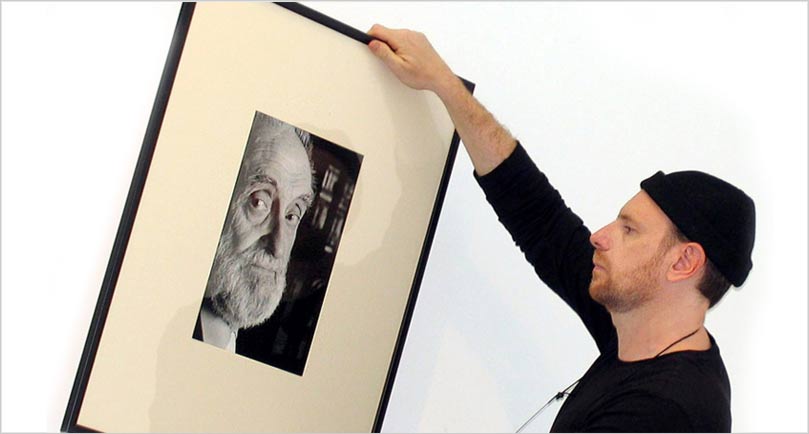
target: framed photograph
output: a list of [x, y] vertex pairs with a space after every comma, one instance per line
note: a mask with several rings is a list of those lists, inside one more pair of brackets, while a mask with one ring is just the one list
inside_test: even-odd
[[367, 50], [368, 35], [296, 3], [188, 3], [183, 5], [61, 430], [66, 431], [203, 431], [207, 432], [326, 431], [380, 431], [459, 141], [447, 111], [433, 93], [406, 88]]

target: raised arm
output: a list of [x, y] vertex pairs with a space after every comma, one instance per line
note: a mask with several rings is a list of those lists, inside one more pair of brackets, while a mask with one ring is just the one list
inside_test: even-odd
[[406, 85], [415, 89], [432, 91], [439, 97], [447, 109], [473, 163], [476, 173], [481, 176], [489, 173], [510, 155], [516, 147], [516, 140], [471, 94], [434, 49], [423, 34], [409, 30], [399, 29], [392, 29], [376, 24], [367, 33], [377, 39], [368, 44], [371, 51], [384, 62], [395, 75]]
[[415, 89], [434, 91], [446, 107], [474, 165], [478, 181], [502, 223], [533, 266], [539, 277], [578, 314], [602, 351], [614, 337], [615, 331], [609, 315], [603, 307], [592, 300], [588, 291], [592, 267], [593, 246], [589, 243], [590, 233], [579, 217], [570, 210], [556, 191], [511, 134], [475, 99], [436, 52], [423, 34], [408, 30], [393, 30], [375, 24], [368, 33], [375, 38], [368, 46], [403, 83]]

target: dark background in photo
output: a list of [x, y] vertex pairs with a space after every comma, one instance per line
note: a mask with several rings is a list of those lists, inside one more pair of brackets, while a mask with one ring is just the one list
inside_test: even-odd
[[322, 304], [358, 176], [362, 159], [361, 155], [312, 134], [312, 155], [316, 198], [302, 219], [290, 257], [287, 276], [287, 285], [282, 299], [274, 314], [263, 324], [239, 331], [236, 343], [236, 353], [299, 375], [303, 374]]

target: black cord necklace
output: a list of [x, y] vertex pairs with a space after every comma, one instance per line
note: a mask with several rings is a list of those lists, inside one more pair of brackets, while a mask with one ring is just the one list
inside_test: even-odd
[[660, 356], [675, 345], [689, 338], [699, 332], [702, 328], [702, 326], [700, 326], [700, 327], [687, 335], [682, 337], [665, 348], [656, 355], [655, 355], [654, 359], [658, 358]]
[[[517, 430], [516, 433], [520, 433], [528, 425], [552, 403], [563, 398], [571, 393], [571, 389], [575, 387], [580, 382], [583, 376], [562, 391], [557, 393]], [[675, 345], [689, 338], [699, 332], [702, 328], [702, 325], [699, 328], [675, 341], [666, 347], [651, 359], [655, 359], [664, 354], [664, 353]]]

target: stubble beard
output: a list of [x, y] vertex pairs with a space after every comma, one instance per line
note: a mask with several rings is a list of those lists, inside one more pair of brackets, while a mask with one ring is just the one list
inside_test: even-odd
[[646, 263], [641, 265], [631, 272], [624, 275], [622, 280], [617, 278], [605, 270], [600, 271], [601, 276], [596, 276], [594, 271], [589, 288], [589, 293], [592, 299], [602, 305], [611, 313], [624, 313], [636, 309], [651, 300], [654, 292], [658, 286], [655, 276], [663, 259], [662, 255], [657, 255]]
[[248, 328], [264, 323], [274, 312], [280, 303], [286, 283], [287, 261], [272, 257], [256, 244], [241, 252], [236, 251], [231, 230], [224, 235], [215, 255], [214, 263], [206, 292], [211, 301], [214, 312], [227, 322], [233, 330]]

